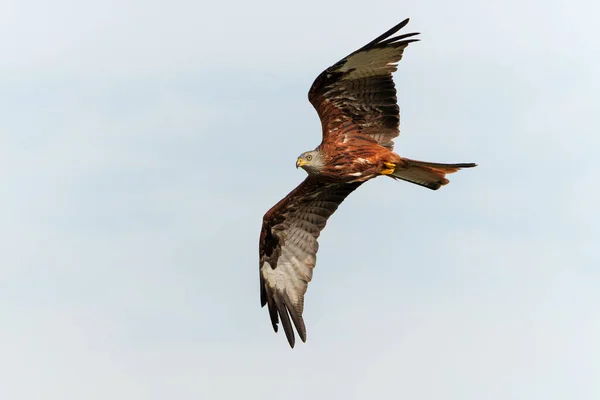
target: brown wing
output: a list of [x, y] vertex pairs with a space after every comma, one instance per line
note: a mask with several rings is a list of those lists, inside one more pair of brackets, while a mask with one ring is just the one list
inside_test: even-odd
[[397, 104], [396, 91], [392, 76], [408, 44], [419, 39], [402, 40], [419, 34], [412, 33], [391, 37], [408, 23], [408, 18], [368, 44], [354, 52], [321, 73], [314, 82], [309, 92], [309, 100], [316, 109], [322, 124], [324, 142], [342, 142], [349, 136], [364, 135], [370, 136], [383, 146], [393, 149], [393, 139], [399, 135], [399, 108]]
[[260, 274], [261, 306], [267, 304], [273, 328], [277, 333], [280, 318], [290, 346], [294, 348], [295, 338], [290, 316], [302, 341], [306, 341], [306, 330], [302, 316], [304, 303], [304, 297], [315, 266], [318, 247], [317, 239], [324, 228], [328, 219], [336, 210], [341, 202], [353, 191], [360, 186], [363, 182], [345, 183], [323, 183], [309, 177], [265, 214], [260, 237], [260, 262], [259, 266]]

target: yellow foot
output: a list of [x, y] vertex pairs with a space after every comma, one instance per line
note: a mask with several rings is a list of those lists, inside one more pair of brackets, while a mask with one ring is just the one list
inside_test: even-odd
[[396, 164], [388, 162], [384, 162], [383, 164], [386, 168], [381, 170], [380, 173], [380, 174], [384, 175], [388, 175], [392, 174], [395, 170], [396, 168]]

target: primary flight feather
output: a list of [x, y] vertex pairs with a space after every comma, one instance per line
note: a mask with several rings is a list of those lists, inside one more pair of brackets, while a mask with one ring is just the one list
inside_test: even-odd
[[306, 341], [306, 330], [303, 318], [304, 297], [316, 263], [317, 240], [328, 219], [348, 195], [367, 181], [381, 175], [406, 181], [435, 190], [449, 182], [445, 176], [462, 168], [476, 167], [474, 163], [445, 164], [417, 161], [401, 157], [393, 151], [394, 140], [399, 134], [399, 109], [392, 75], [407, 46], [419, 39], [409, 39], [419, 34], [417, 32], [393, 36], [408, 23], [406, 19], [374, 40], [349, 55], [321, 73], [310, 88], [308, 96], [322, 123], [322, 141], [314, 150], [301, 153], [295, 165], [304, 169], [309, 175], [303, 182], [264, 215], [259, 247], [260, 292], [261, 306], [267, 305], [273, 329], [277, 332], [280, 321], [291, 348], [295, 343], [294, 326], [302, 341]]

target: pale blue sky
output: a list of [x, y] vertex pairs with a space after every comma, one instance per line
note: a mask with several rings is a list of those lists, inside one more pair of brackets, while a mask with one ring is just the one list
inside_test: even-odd
[[[600, 230], [598, 164], [600, 99], [598, 3], [542, 1], [490, 3], [468, 0], [449, 3], [441, 1], [304, 2], [288, 6], [275, 1], [202, 3], [189, 1], [80, 2], [4, 1], [0, 11], [0, 205], [0, 398], [13, 399], [281, 399], [536, 399], [600, 399]], [[283, 334], [273, 333], [266, 310], [259, 307], [257, 240], [263, 213], [305, 177], [294, 165], [296, 156], [320, 143], [320, 124], [307, 99], [308, 88], [320, 71], [407, 17], [412, 19], [406, 31], [420, 31], [422, 41], [409, 46], [396, 75], [402, 119], [396, 150], [406, 157], [441, 162], [477, 162], [480, 167], [451, 176], [451, 184], [437, 192], [382, 177], [362, 187], [345, 201], [323, 232], [317, 267], [306, 297], [307, 343], [290, 350]]]

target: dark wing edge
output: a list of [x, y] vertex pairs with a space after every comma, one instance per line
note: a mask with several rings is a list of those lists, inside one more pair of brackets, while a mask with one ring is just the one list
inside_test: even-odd
[[[417, 32], [409, 33], [389, 38], [404, 27], [409, 23], [410, 19], [407, 18], [401, 22], [384, 33], [375, 39], [346, 57], [347, 58], [353, 55], [362, 51], [367, 51], [375, 47], [384, 47], [389, 44], [396, 43], [404, 39], [415, 36], [421, 34]], [[412, 39], [410, 40], [405, 40], [402, 42], [407, 44], [412, 42], [419, 41], [419, 39]]]
[[309, 91], [308, 98], [320, 117], [323, 129], [323, 139], [327, 140], [329, 133], [338, 131], [340, 125], [349, 120], [356, 124], [355, 128], [377, 140], [382, 146], [393, 148], [393, 138], [399, 135], [399, 108], [397, 104], [396, 91], [392, 75], [403, 55], [403, 50], [411, 43], [420, 39], [407, 39], [420, 34], [416, 32], [392, 36], [409, 23], [407, 18], [372, 41], [347, 56], [321, 73], [314, 81]]
[[320, 182], [308, 176], [303, 182], [265, 214], [261, 231], [259, 249], [260, 261], [259, 266], [261, 307], [268, 305], [269, 315], [274, 331], [278, 332], [278, 324], [281, 320], [289, 345], [294, 348], [295, 338], [292, 322], [302, 341], [306, 342], [306, 327], [302, 316], [304, 305], [304, 297], [316, 263], [316, 254], [318, 250], [318, 238], [328, 219], [337, 209], [347, 196], [362, 184], [362, 182], [346, 183], [326, 183]]

